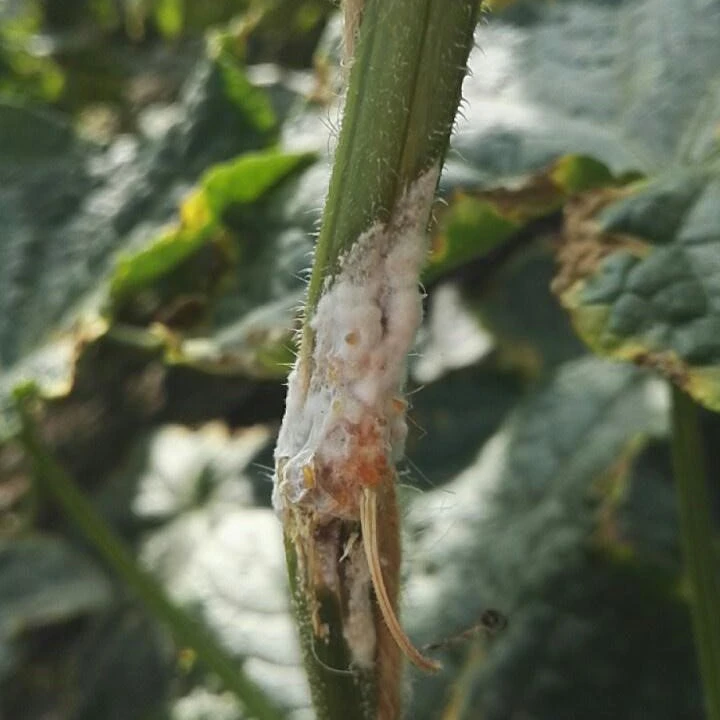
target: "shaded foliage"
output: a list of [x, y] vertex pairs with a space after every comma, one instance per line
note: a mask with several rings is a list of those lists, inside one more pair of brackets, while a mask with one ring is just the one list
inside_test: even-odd
[[[0, 17], [0, 525], [0, 703], [11, 718], [165, 718], [242, 717], [242, 707], [149, 617], [35, 485], [20, 443], [13, 392], [31, 382], [43, 398], [38, 416], [44, 441], [171, 596], [212, 630], [253, 679], [295, 717], [307, 717], [307, 696], [286, 596], [280, 530], [268, 506], [272, 439], [283, 410], [283, 385], [314, 232], [327, 185], [330, 126], [337, 122], [337, 28], [328, 2], [193, 2], [189, 0], [37, 2], [7, 3]], [[535, 2], [501, 3], [480, 27], [465, 94], [467, 103], [440, 188], [448, 206], [437, 208], [427, 275], [427, 314], [409, 376], [412, 427], [402, 485], [406, 509], [407, 625], [419, 643], [441, 641], [476, 624], [484, 608], [496, 607], [510, 618], [504, 633], [446, 646], [443, 674], [413, 681], [412, 718], [702, 718], [701, 701], [679, 566], [675, 506], [668, 459], [666, 376], [717, 410], [720, 230], [717, 153], [720, 3], [649, 0]], [[573, 329], [596, 351], [639, 363], [636, 369], [587, 356]]]

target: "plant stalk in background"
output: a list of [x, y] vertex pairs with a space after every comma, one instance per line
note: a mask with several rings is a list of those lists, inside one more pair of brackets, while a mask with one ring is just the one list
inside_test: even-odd
[[392, 720], [400, 716], [400, 686], [403, 655], [425, 670], [437, 669], [437, 664], [414, 648], [397, 619], [400, 554], [399, 525], [395, 489], [395, 464], [404, 451], [406, 403], [402, 394], [406, 362], [422, 312], [418, 278], [426, 256], [426, 229], [443, 158], [459, 101], [478, 8], [477, 0], [370, 0], [346, 2], [348, 34], [354, 44], [344, 116], [309, 287], [299, 355], [289, 379], [286, 413], [277, 443], [274, 503], [283, 521], [289, 577], [314, 704], [319, 719], [352, 718]]
[[690, 604], [701, 677], [703, 683], [708, 720], [720, 720], [720, 580], [715, 549], [711, 507], [707, 486], [707, 474], [699, 413], [701, 408], [682, 390], [673, 385], [673, 412], [672, 445], [683, 551], [690, 594]]
[[220, 679], [224, 687], [236, 696], [248, 714], [259, 720], [280, 720], [284, 715], [257, 685], [246, 676], [239, 662], [232, 658], [216, 641], [203, 625], [199, 623], [171, 600], [153, 576], [137, 564], [130, 551], [98, 512], [74, 481], [51, 455], [39, 436], [31, 409], [35, 397], [33, 388], [24, 388], [17, 393], [17, 405], [22, 424], [20, 437], [33, 466], [35, 481], [58, 506], [70, 522], [76, 527], [112, 570], [132, 589], [158, 621], [167, 627], [179, 645], [192, 648], [203, 665]]

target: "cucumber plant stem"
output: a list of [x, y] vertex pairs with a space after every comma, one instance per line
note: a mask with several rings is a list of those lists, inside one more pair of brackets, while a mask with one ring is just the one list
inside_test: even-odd
[[707, 486], [707, 475], [700, 419], [700, 409], [691, 397], [678, 388], [673, 386], [672, 431], [672, 449], [685, 567], [690, 593], [691, 613], [708, 720], [720, 720], [720, 569], [716, 557], [711, 507]]
[[[311, 387], [320, 374], [314, 366], [315, 330], [313, 323], [321, 298], [331, 290], [344, 258], [363, 244], [357, 243], [371, 228], [390, 224], [410, 189], [431, 176], [436, 183], [457, 111], [480, 3], [476, 0], [345, 0], [353, 53], [341, 127], [307, 295], [299, 353], [292, 379], [306, 401]], [[387, 628], [379, 611], [394, 617], [399, 580], [400, 544], [397, 507], [391, 458], [381, 494], [381, 512], [372, 546], [382, 558], [382, 582], [375, 566], [375, 586], [384, 585], [383, 604], [375, 603], [368, 633], [377, 636], [375, 656], [370, 668], [358, 666], [346, 638], [358, 640], [357, 623], [348, 619], [359, 617], [357, 580], [344, 575], [348, 555], [361, 532], [361, 517], [340, 516], [331, 521], [300, 503], [282, 506], [288, 572], [305, 664], [318, 720], [398, 720], [401, 705], [402, 659], [394, 643], [387, 640]], [[433, 192], [413, 212], [412, 226], [423, 229], [428, 225]], [[282, 485], [289, 457], [279, 443], [276, 453], [276, 488]], [[308, 481], [306, 499], [316, 491], [311, 457], [304, 468]], [[325, 577], [338, 575], [340, 581], [327, 583]], [[318, 569], [332, 566], [324, 576]], [[404, 637], [396, 627], [395, 639]], [[398, 322], [387, 318], [386, 327]]]

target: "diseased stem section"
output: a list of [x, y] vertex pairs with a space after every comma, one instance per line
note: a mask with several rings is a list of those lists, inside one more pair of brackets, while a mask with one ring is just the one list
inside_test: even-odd
[[[273, 502], [282, 516], [296, 574], [290, 581], [307, 597], [302, 601], [312, 632], [312, 657], [323, 642], [333, 648], [341, 635], [347, 650], [347, 662], [340, 670], [358, 669], [376, 681], [376, 689], [364, 691], [364, 697], [382, 697], [388, 719], [399, 714], [400, 651], [425, 670], [438, 667], [412, 647], [396, 616], [399, 546], [397, 521], [378, 523], [378, 506], [384, 519], [395, 516], [395, 463], [402, 454], [407, 430], [402, 392], [407, 354], [422, 316], [418, 277], [426, 252], [425, 225], [440, 170], [437, 165], [418, 177], [399, 201], [387, 223], [375, 222], [341, 258], [339, 271], [320, 300], [311, 323], [315, 340], [309, 375], [301, 357], [290, 376], [285, 416], [276, 447], [277, 474]], [[329, 610], [319, 597], [334, 599], [337, 608]], [[328, 612], [341, 621], [334, 626], [325, 619]]]
[[426, 671], [439, 666], [414, 648], [397, 618], [400, 548], [395, 465], [403, 453], [407, 430], [403, 392], [407, 357], [421, 319], [419, 277], [427, 252], [426, 229], [442, 162], [457, 108], [478, 9], [477, 0], [355, 0], [346, 3], [354, 49], [343, 121], [309, 287], [299, 356], [288, 382], [286, 410], [275, 453], [276, 473], [273, 500], [284, 526], [289, 576], [313, 698], [318, 719], [396, 720], [401, 714], [402, 655]]
[[707, 474], [699, 413], [700, 409], [688, 395], [678, 388], [673, 387], [673, 421], [672, 448], [686, 573], [690, 589], [690, 603], [700, 670], [703, 683], [708, 720], [720, 720], [720, 581], [707, 483]]
[[378, 499], [374, 489], [364, 488], [360, 509], [360, 521], [366, 559], [369, 564], [369, 569], [373, 587], [383, 619], [388, 627], [389, 632], [394, 642], [407, 658], [420, 669], [431, 672], [440, 669], [440, 665], [436, 662], [423, 656], [413, 645], [400, 625], [394, 610], [396, 603], [396, 598], [390, 596], [385, 583], [382, 556], [379, 550], [379, 532], [377, 522], [377, 515]]

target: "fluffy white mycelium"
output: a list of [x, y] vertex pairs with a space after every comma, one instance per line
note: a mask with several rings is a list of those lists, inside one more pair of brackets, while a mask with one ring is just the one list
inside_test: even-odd
[[392, 478], [393, 465], [403, 452], [407, 430], [402, 389], [406, 372], [406, 359], [422, 316], [418, 278], [427, 253], [426, 224], [440, 168], [434, 166], [411, 184], [396, 205], [388, 223], [376, 223], [362, 235], [341, 260], [339, 270], [325, 288], [310, 324], [316, 338], [309, 370], [299, 360], [290, 375], [285, 414], [275, 451], [276, 473], [273, 502], [279, 514], [292, 507], [308, 509], [319, 522], [336, 518], [358, 520], [362, 490]]

